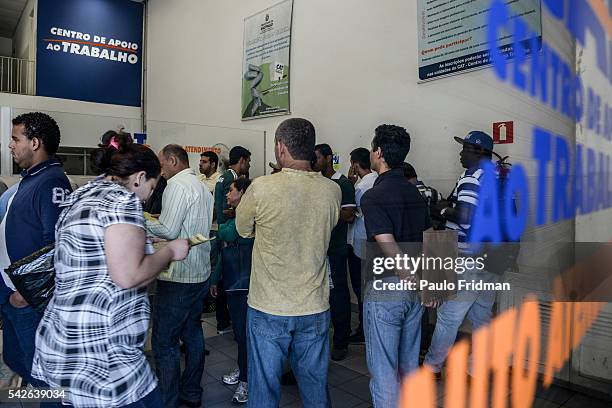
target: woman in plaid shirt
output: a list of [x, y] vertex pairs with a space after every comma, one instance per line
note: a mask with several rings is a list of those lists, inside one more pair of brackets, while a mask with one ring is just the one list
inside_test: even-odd
[[183, 260], [189, 249], [187, 240], [174, 240], [158, 252], [152, 253], [152, 247], [145, 234], [142, 204], [151, 194], [160, 174], [160, 164], [156, 155], [148, 148], [135, 144], [122, 144], [116, 140], [107, 147], [96, 150], [92, 155], [93, 163], [104, 177], [88, 184], [74, 192], [62, 205], [64, 209], [56, 225], [56, 252], [55, 256], [56, 284], [54, 295], [38, 328], [32, 375], [49, 386], [68, 388], [66, 401], [76, 407], [162, 407], [156, 379], [143, 353], [150, 313], [146, 287], [169, 262]]

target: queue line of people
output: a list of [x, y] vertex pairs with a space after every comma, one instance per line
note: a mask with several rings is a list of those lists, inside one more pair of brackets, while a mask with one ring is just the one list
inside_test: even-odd
[[[423, 192], [432, 190], [405, 177], [404, 161], [410, 150], [410, 136], [402, 126], [382, 125], [376, 128], [370, 151], [362, 147], [352, 151], [349, 178], [334, 171], [331, 146], [316, 143], [314, 126], [305, 119], [288, 119], [280, 124], [275, 135], [276, 174], [249, 180], [250, 152], [239, 146], [231, 150], [229, 169], [218, 177], [205, 168], [199, 178], [190, 167], [186, 151], [178, 145], [168, 145], [158, 154], [125, 138], [110, 136], [92, 156], [100, 177], [72, 193], [67, 179], [53, 158], [61, 139], [55, 120], [39, 112], [14, 119], [11, 149], [14, 159], [24, 170], [19, 187], [0, 196], [0, 210], [4, 215], [0, 229], [5, 247], [9, 247], [10, 222], [18, 222], [13, 205], [27, 195], [40, 201], [30, 215], [34, 248], [22, 248], [22, 254], [0, 246], [2, 268], [55, 240], [56, 288], [43, 316], [36, 315], [3, 272], [1, 309], [5, 324], [4, 361], [30, 385], [69, 388], [68, 403], [78, 407], [166, 407], [201, 406], [204, 341], [200, 320], [207, 293], [218, 298], [224, 287], [238, 350], [237, 369], [223, 377], [224, 383], [237, 385], [234, 401], [256, 407], [278, 407], [284, 362], [289, 359], [298, 384], [303, 404], [309, 407], [330, 407], [327, 379], [329, 359], [342, 360], [347, 356], [349, 342], [365, 342], [373, 403], [377, 407], [396, 407], [400, 380], [418, 366], [422, 305], [417, 293], [378, 294], [362, 275], [366, 241], [390, 245], [405, 242], [422, 242], [423, 232], [431, 226], [431, 206]], [[440, 199], [437, 211], [466, 236], [470, 226], [470, 214], [478, 201], [479, 165], [492, 153], [492, 139], [482, 132], [472, 132], [462, 141], [461, 162], [467, 170], [459, 179], [452, 204]], [[462, 320], [468, 316], [476, 326], [490, 321], [492, 300], [476, 294], [466, 306], [449, 301], [440, 307], [443, 317], [437, 325], [425, 363], [435, 374], [439, 373]], [[154, 374], [143, 353], [150, 313], [146, 287], [155, 280], [157, 285], [153, 313]], [[158, 218], [144, 216], [142, 205], [150, 199], [161, 175], [167, 181]], [[350, 324], [350, 297], [347, 275], [359, 300], [359, 325], [352, 335]], [[194, 246], [187, 240], [198, 233], [217, 239]], [[209, 151], [201, 157], [217, 169], [219, 157]], [[153, 251], [150, 239], [164, 240], [160, 250]], [[185, 369], [180, 368], [181, 342], [185, 352]], [[334, 329], [332, 348], [328, 340], [330, 323]], [[382, 279], [397, 281], [404, 277], [392, 275]], [[214, 217], [218, 232], [212, 233]]]

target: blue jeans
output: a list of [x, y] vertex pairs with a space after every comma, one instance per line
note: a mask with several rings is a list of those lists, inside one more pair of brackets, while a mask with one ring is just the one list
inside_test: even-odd
[[329, 359], [329, 331], [330, 315], [329, 311], [311, 315], [299, 316], [278, 316], [265, 313], [249, 307], [247, 318], [249, 397], [248, 406], [256, 408], [275, 408], [279, 406], [281, 386], [280, 382], [284, 360], [289, 359], [297, 380], [303, 405], [310, 408], [331, 406], [327, 383]]
[[[370, 388], [374, 408], [396, 408], [398, 404], [400, 381], [418, 367], [419, 359], [421, 324], [423, 309], [418, 298], [412, 293], [376, 293], [370, 285], [366, 290], [366, 296], [364, 302], [364, 332], [365, 336], [367, 365], [371, 375]], [[397, 282], [396, 278], [389, 279]]]
[[[179, 397], [184, 400], [191, 401], [200, 401], [203, 389], [200, 384], [204, 368], [204, 339], [201, 318], [205, 298], [209, 290], [209, 281], [201, 283], [177, 283], [158, 280], [153, 313], [152, 347], [155, 359], [155, 365], [163, 407], [169, 408], [178, 406]], [[179, 338], [183, 342], [185, 349], [185, 368], [181, 377], [180, 372], [180, 355]]]
[[21, 308], [16, 308], [8, 302], [1, 306], [2, 317], [4, 326], [3, 331], [3, 357], [5, 362], [9, 368], [20, 376], [28, 383], [34, 383], [35, 381], [31, 376], [31, 371], [35, 347], [36, 331], [42, 316], [32, 308], [28, 306]]
[[[492, 316], [492, 311], [496, 295], [494, 291], [469, 291], [463, 290], [458, 292], [456, 298], [442, 304], [437, 310], [437, 320], [430, 347], [425, 357], [424, 364], [428, 365], [430, 370], [437, 373], [441, 371], [448, 354], [456, 339], [459, 328], [466, 317], [471, 321], [473, 331], [484, 325], [490, 323]], [[458, 279], [473, 280], [482, 280], [486, 282], [496, 282], [498, 277], [486, 271], [478, 272], [468, 271]]]

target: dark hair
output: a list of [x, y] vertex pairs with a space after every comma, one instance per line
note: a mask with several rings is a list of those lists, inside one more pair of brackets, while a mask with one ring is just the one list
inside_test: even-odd
[[371, 168], [370, 157], [370, 153], [368, 149], [360, 147], [361, 148], [354, 149], [350, 154], [350, 160], [360, 165], [364, 169], [368, 170]]
[[305, 119], [299, 118], [294, 118], [283, 121], [277, 128], [275, 135], [275, 139], [282, 142], [287, 148], [290, 155], [296, 160], [311, 160], [315, 147], [315, 129], [311, 122]]
[[167, 160], [172, 156], [176, 157], [179, 162], [183, 164], [189, 165], [189, 161], [188, 154], [182, 146], [175, 144], [169, 144], [162, 149], [162, 153]]
[[229, 157], [229, 166], [234, 165], [238, 163], [243, 157], [246, 161], [246, 159], [250, 158], [251, 154], [252, 153], [245, 148], [241, 146], [235, 146], [230, 150]]
[[60, 142], [61, 135], [60, 130], [55, 120], [50, 116], [44, 113], [38, 112], [30, 112], [18, 116], [12, 120], [13, 126], [23, 125], [25, 129], [24, 133], [29, 140], [36, 138], [41, 140], [45, 150], [48, 155], [56, 155]]
[[404, 161], [401, 165], [404, 175], [407, 179], [418, 178], [416, 171], [412, 165]]
[[201, 157], [208, 157], [210, 161], [216, 165], [217, 168], [218, 166], [219, 158], [217, 154], [215, 152], [211, 151], [206, 151], [202, 153], [201, 152]]
[[237, 190], [243, 193], [246, 191], [251, 184], [252, 180], [248, 178], [244, 177], [240, 177], [233, 182]]
[[126, 145], [134, 142], [130, 133], [119, 131], [119, 132], [112, 130], [108, 130], [102, 135], [100, 139], [100, 143], [97, 147], [108, 147], [113, 137], [114, 137], [117, 143], [121, 145], [121, 144]]
[[404, 127], [384, 124], [379, 126], [375, 130], [375, 136], [372, 142], [372, 146], [373, 150], [381, 149], [384, 158], [387, 164], [391, 168], [395, 168], [399, 167], [406, 157], [410, 150], [410, 136]]
[[138, 144], [117, 142], [119, 143], [119, 149], [112, 146], [105, 147], [101, 147], [92, 151], [90, 155], [90, 159], [92, 170], [97, 174], [103, 174], [109, 176], [115, 176], [119, 178], [124, 179], [137, 172], [144, 171], [147, 179], [156, 178], [160, 175], [161, 169], [160, 163], [156, 154], [146, 146]]
[[328, 144], [320, 144], [316, 145], [314, 150], [317, 151], [318, 151], [325, 157], [333, 156], [333, 152], [331, 148]]

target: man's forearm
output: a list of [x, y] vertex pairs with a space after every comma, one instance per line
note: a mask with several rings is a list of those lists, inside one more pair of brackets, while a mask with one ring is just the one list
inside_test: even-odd
[[168, 240], [172, 240], [177, 238], [180, 233], [180, 224], [176, 227], [172, 228], [165, 225], [159, 221], [146, 221], [146, 229], [151, 233], [157, 237]]

